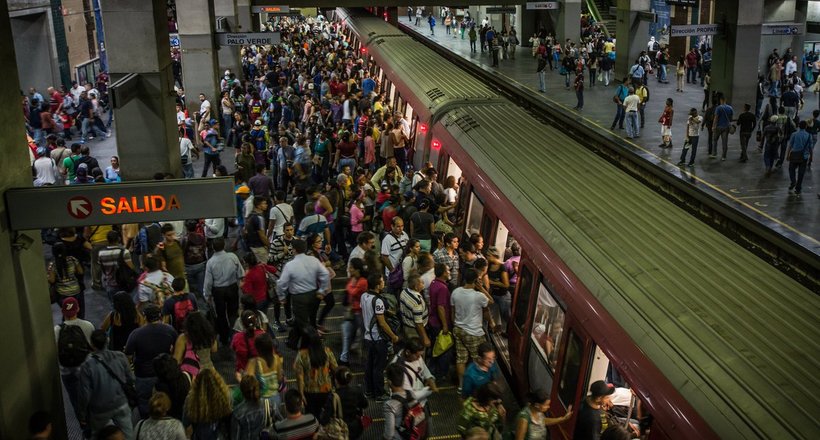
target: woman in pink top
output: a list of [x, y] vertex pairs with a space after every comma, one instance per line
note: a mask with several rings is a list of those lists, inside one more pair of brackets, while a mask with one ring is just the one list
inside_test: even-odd
[[364, 192], [360, 190], [355, 199], [351, 204], [349, 209], [352, 237], [350, 238], [350, 242], [355, 243], [358, 236], [363, 230], [365, 221], [370, 220], [364, 214], [363, 200]]
[[368, 127], [366, 131], [366, 135], [364, 141], [365, 153], [364, 160], [365, 166], [373, 172], [376, 166], [375, 149], [375, 142], [373, 136], [373, 127]]

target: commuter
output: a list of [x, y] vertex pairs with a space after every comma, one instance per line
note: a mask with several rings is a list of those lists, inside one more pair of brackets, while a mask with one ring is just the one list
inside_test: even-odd
[[686, 75], [687, 63], [684, 57], [680, 56], [676, 64], [676, 73], [677, 87], [676, 92], [684, 92], [684, 79]]
[[206, 177], [209, 169], [212, 165], [215, 174], [217, 173], [217, 169], [221, 164], [220, 156], [221, 148], [224, 144], [221, 141], [219, 133], [219, 125], [218, 121], [214, 120], [207, 121], [203, 119], [201, 124], [204, 128], [200, 137], [204, 159], [204, 164], [202, 173], [200, 177]]
[[276, 438], [279, 440], [301, 440], [312, 439], [319, 429], [319, 425], [316, 418], [311, 414], [303, 414], [303, 406], [304, 400], [298, 390], [291, 389], [286, 392], [284, 401], [285, 405], [286, 416], [283, 420], [276, 422], [275, 426]]
[[[386, 440], [401, 440], [410, 435], [409, 428], [413, 429], [417, 438], [427, 438], [429, 432], [427, 423], [429, 418], [421, 406], [417, 396], [411, 391], [404, 389], [404, 378], [406, 371], [403, 365], [395, 363], [388, 366], [385, 372], [391, 392], [390, 397], [386, 398], [383, 405], [384, 423], [384, 430], [382, 438]], [[415, 423], [413, 427], [407, 425], [406, 423]]]
[[561, 417], [546, 417], [545, 414], [550, 410], [550, 402], [549, 393], [543, 389], [537, 389], [527, 394], [528, 405], [522, 408], [516, 416], [514, 436], [514, 440], [539, 439], [548, 438], [549, 426], [553, 426], [568, 421], [572, 416], [572, 405], [569, 405], [566, 413]]
[[216, 334], [211, 324], [202, 312], [191, 312], [185, 320], [184, 325], [184, 331], [177, 338], [174, 344], [173, 356], [179, 365], [180, 370], [186, 373], [193, 378], [198, 374], [201, 369], [214, 367], [211, 358], [211, 354], [217, 352], [217, 339]]
[[426, 348], [431, 346], [431, 341], [426, 332], [426, 328], [428, 321], [429, 310], [422, 293], [423, 289], [423, 283], [418, 272], [413, 271], [408, 278], [407, 285], [401, 292], [399, 298], [399, 306], [405, 339], [418, 338], [422, 345]]
[[95, 330], [91, 335], [91, 345], [94, 351], [86, 362], [81, 366], [79, 392], [77, 404], [75, 408], [81, 426], [90, 428], [91, 435], [97, 435], [102, 428], [112, 422], [122, 430], [126, 438], [131, 438], [133, 430], [132, 418], [132, 410], [129, 404], [129, 397], [126, 391], [126, 387], [132, 387], [134, 383], [134, 376], [129, 367], [127, 359], [121, 352], [111, 351], [106, 348], [108, 343], [106, 335], [102, 330]]
[[253, 375], [242, 376], [239, 386], [243, 399], [234, 409], [231, 418], [231, 433], [230, 438], [234, 440], [253, 440], [261, 438], [262, 432], [267, 425], [266, 407], [262, 403], [260, 396], [260, 383]]
[[52, 300], [62, 304], [68, 299], [73, 299], [77, 302], [79, 317], [84, 318], [84, 308], [85, 302], [84, 287], [81, 281], [83, 274], [83, 267], [78, 259], [68, 254], [67, 246], [62, 242], [58, 242], [52, 248], [52, 254], [55, 260], [50, 263], [47, 269], [47, 277], [52, 295]]
[[450, 272], [450, 276], [448, 284], [451, 289], [455, 288], [459, 279], [460, 259], [457, 251], [459, 244], [459, 240], [453, 232], [445, 234], [442, 245], [435, 251], [433, 255], [435, 262], [446, 265]]
[[691, 153], [688, 164], [689, 167], [694, 167], [695, 160], [699, 141], [699, 128], [703, 123], [703, 118], [698, 113], [696, 108], [692, 108], [689, 112], [686, 128], [686, 137], [679, 161], [677, 165], [682, 167], [686, 162], [686, 156], [691, 148]]
[[715, 111], [717, 107], [717, 102], [713, 99], [709, 106], [705, 111], [703, 117], [703, 121], [701, 125], [701, 132], [706, 127], [707, 133], [708, 157], [716, 157], [717, 149], [715, 139], [713, 135], [713, 130], [715, 118]]
[[[180, 370], [180, 366], [174, 358], [167, 354], [162, 354], [153, 359], [153, 365], [158, 379], [154, 386], [154, 396], [159, 392], [166, 394], [170, 400], [170, 406], [165, 412], [171, 417], [181, 420], [183, 412], [184, 403], [190, 390], [190, 385], [192, 376]], [[151, 412], [151, 402], [149, 399], [149, 412]]]
[[[313, 257], [319, 260], [328, 272], [328, 276], [331, 280], [337, 276], [332, 266], [330, 259], [323, 249], [323, 240], [322, 236], [312, 233], [307, 237], [306, 241], [308, 245], [308, 249], [306, 255]], [[324, 304], [322, 308], [319, 312], [318, 318], [316, 321], [317, 329], [323, 336], [327, 331], [324, 326], [324, 322], [327, 316], [335, 305], [335, 301], [333, 293], [324, 296], [323, 300]]]
[[733, 119], [733, 109], [730, 105], [726, 104], [726, 100], [724, 96], [720, 96], [719, 100], [720, 104], [715, 109], [715, 115], [713, 123], [713, 129], [715, 141], [715, 153], [717, 153], [717, 143], [718, 139], [722, 139], [722, 153], [721, 160], [725, 162], [728, 148], [728, 138]]
[[584, 100], [583, 94], [584, 90], [584, 80], [583, 68], [579, 67], [576, 71], [576, 76], [574, 80], [574, 88], [576, 93], [577, 103], [574, 109], [579, 111], [583, 110]]
[[253, 203], [253, 211], [247, 216], [243, 232], [246, 245], [256, 257], [257, 261], [266, 262], [268, 259], [268, 249], [269, 245], [265, 215], [268, 208], [268, 202], [267, 198], [263, 197], [254, 196]]
[[323, 340], [315, 330], [308, 328], [303, 338], [293, 366], [297, 381], [298, 389], [305, 403], [305, 412], [311, 414], [318, 419], [325, 404], [328, 400], [333, 389], [333, 375], [338, 365], [331, 349], [325, 346]]
[[616, 105], [616, 114], [609, 130], [614, 130], [617, 123], [619, 129], [624, 129], [625, 110], [623, 104], [624, 101], [628, 95], [628, 89], [626, 85], [629, 81], [628, 77], [625, 77], [622, 84], [619, 84], [612, 99]]
[[248, 360], [258, 356], [258, 353], [255, 346], [255, 340], [257, 336], [265, 334], [265, 330], [263, 329], [256, 312], [251, 310], [243, 310], [241, 317], [243, 331], [235, 333], [232, 338], [231, 347], [235, 355], [235, 371], [238, 376], [245, 373], [247, 366]]
[[221, 438], [229, 438], [229, 434], [232, 410], [229, 389], [220, 374], [214, 369], [204, 369], [193, 379], [190, 392], [185, 402], [182, 422], [186, 429], [192, 432], [191, 439], [214, 440]]
[[274, 192], [274, 205], [270, 210], [267, 235], [272, 240], [283, 235], [285, 224], [293, 224], [294, 213], [291, 205], [286, 202], [286, 193], [280, 189]]
[[281, 398], [279, 390], [285, 388], [286, 380], [283, 366], [284, 360], [275, 347], [275, 340], [268, 334], [263, 334], [256, 337], [254, 344], [258, 355], [248, 361], [246, 375], [255, 377], [259, 383], [260, 397], [270, 409], [266, 426], [271, 426], [277, 419], [281, 418], [280, 410]]
[[149, 418], [141, 420], [134, 428], [135, 435], [134, 440], [152, 439], [163, 440], [183, 440], [187, 439], [184, 427], [179, 419], [167, 416], [171, 407], [171, 401], [168, 395], [163, 392], [155, 392], [152, 396], [149, 402]]
[[643, 78], [645, 74], [645, 70], [641, 64], [640, 59], [636, 59], [635, 63], [631, 67], [629, 71], [631, 79], [631, 87], [634, 88], [643, 83]]
[[91, 322], [79, 318], [80, 307], [76, 298], [68, 298], [62, 301], [61, 308], [64, 322], [54, 327], [55, 338], [59, 350], [58, 361], [62, 381], [68, 394], [69, 400], [75, 409], [75, 414], [79, 417], [77, 410], [80, 388], [80, 368], [91, 350], [90, 343], [92, 334], [95, 328]]
[[806, 131], [807, 125], [807, 121], [800, 121], [798, 131], [792, 134], [789, 140], [786, 155], [789, 161], [789, 175], [790, 181], [789, 192], [794, 191], [795, 196], [800, 196], [802, 189], [802, 185], [807, 165], [807, 163], [811, 161], [813, 153], [813, 145], [811, 139], [811, 135]]
[[351, 258], [348, 265], [348, 274], [350, 278], [346, 286], [345, 293], [348, 310], [345, 315], [345, 319], [342, 325], [342, 349], [339, 358], [339, 365], [349, 366], [349, 355], [350, 349], [357, 337], [358, 331], [363, 328], [364, 324], [362, 313], [361, 297], [368, 290], [367, 279], [367, 273], [364, 260], [360, 258]]
[[[143, 311], [147, 305], [155, 305], [159, 307], [163, 304], [165, 298], [173, 294], [173, 288], [171, 287], [174, 277], [169, 273], [162, 270], [161, 260], [152, 254], [148, 254], [144, 260], [145, 272], [139, 277], [135, 303], [137, 303], [138, 309]], [[164, 244], [158, 243], [157, 249]]]
[[214, 253], [206, 263], [205, 277], [203, 295], [210, 308], [215, 312], [216, 325], [222, 345], [227, 346], [230, 341], [230, 324], [236, 320], [238, 313], [239, 300], [238, 295], [238, 283], [244, 275], [244, 270], [237, 256], [232, 253], [225, 252], [225, 240], [220, 237], [213, 240]]
[[744, 112], [739, 115], [737, 119], [737, 125], [739, 129], [739, 133], [741, 148], [741, 154], [739, 160], [741, 162], [746, 162], [748, 159], [747, 153], [748, 145], [755, 127], [757, 124], [757, 119], [754, 113], [751, 112], [751, 106], [748, 104], [744, 104]]
[[[343, 421], [348, 425], [349, 439], [356, 439], [360, 438], [365, 428], [363, 424], [364, 410], [370, 405], [361, 387], [357, 385], [351, 385], [352, 377], [351, 371], [347, 367], [341, 366], [336, 371], [334, 376], [336, 385], [336, 393], [339, 397], [343, 412]], [[368, 420], [373, 420], [368, 416]]]
[[588, 440], [599, 439], [601, 434], [608, 428], [608, 418], [604, 417], [604, 412], [608, 405], [609, 400], [609, 396], [615, 392], [615, 387], [600, 380], [591, 383], [589, 395], [585, 397], [578, 412], [573, 438], [579, 440]]
[[195, 156], [198, 156], [198, 151], [191, 140], [185, 136], [185, 129], [180, 126], [178, 138], [180, 154], [180, 162], [182, 169], [183, 177], [189, 179], [194, 177], [193, 161]]
[[307, 326], [315, 328], [318, 305], [325, 295], [330, 294], [330, 279], [328, 269], [316, 258], [306, 255], [307, 245], [304, 240], [293, 240], [293, 247], [295, 254], [294, 258], [284, 266], [277, 284], [277, 291], [280, 302], [285, 302], [286, 295], [290, 295], [290, 302], [295, 322], [290, 332], [287, 344], [291, 349], [295, 349]]
[[436, 24], [436, 20], [434, 16], [432, 14], [428, 16], [428, 23], [430, 28], [431, 34], [431, 36], [434, 35], [434, 28]]
[[183, 257], [185, 278], [188, 284], [189, 291], [190, 291], [198, 296], [202, 295], [207, 257], [207, 241], [205, 235], [198, 231], [201, 222], [194, 220], [187, 220], [185, 224], [186, 233], [180, 242]]
[[[476, 53], [476, 47], [477, 33], [475, 29], [475, 24], [471, 23], [468, 33], [469, 43], [470, 41], [470, 47], [471, 53]], [[482, 51], [483, 53], [484, 42], [482, 38]]]
[[500, 257], [500, 252], [495, 246], [491, 246], [488, 250], [487, 255], [487, 260], [488, 264], [486, 273], [489, 284], [489, 292], [491, 295], [494, 303], [498, 308], [501, 320], [499, 323], [505, 330], [509, 322], [511, 309], [511, 301], [509, 275], [505, 269], [504, 264]]
[[392, 219], [390, 232], [383, 237], [381, 248], [381, 259], [387, 274], [393, 272], [396, 268], [400, 267], [401, 259], [403, 255], [409, 239], [408, 235], [403, 231], [404, 227], [404, 220], [397, 216]]
[[116, 351], [123, 351], [130, 334], [145, 323], [144, 317], [137, 309], [129, 293], [122, 291], [115, 293], [112, 297], [112, 306], [113, 310], [105, 317], [100, 327], [104, 331], [110, 336], [110, 349]]
[[547, 65], [546, 52], [546, 48], [543, 41], [538, 48], [538, 54], [535, 53], [536, 47], [534, 44], [533, 49], [533, 56], [536, 57], [537, 55], [537, 63], [536, 72], [538, 76], [539, 80], [539, 91], [545, 94], [546, 90], [546, 69]]
[[458, 432], [463, 435], [470, 429], [474, 427], [478, 427], [482, 428], [488, 432], [490, 438], [496, 438], [500, 436], [503, 431], [504, 423], [506, 416], [506, 411], [501, 401], [501, 391], [496, 383], [491, 382], [485, 384], [478, 388], [474, 397], [468, 397], [464, 402], [458, 419], [457, 426]]
[[478, 355], [478, 348], [485, 336], [482, 315], [486, 318], [490, 329], [495, 328], [495, 324], [488, 310], [489, 301], [487, 296], [476, 290], [476, 283], [478, 279], [478, 273], [473, 269], [467, 269], [464, 273], [463, 286], [455, 289], [451, 295], [450, 301], [453, 308], [453, 320], [456, 351], [456, 367], [459, 380], [459, 386], [461, 387], [466, 365], [469, 359], [475, 359]]
[[404, 254], [401, 258], [401, 266], [403, 274], [402, 287], [406, 287], [408, 279], [413, 272], [418, 270], [417, 262], [421, 251], [421, 246], [419, 240], [415, 239], [408, 239]]
[[672, 148], [672, 133], [671, 129], [673, 121], [674, 111], [672, 98], [667, 98], [664, 110], [658, 121], [661, 126], [661, 130], [662, 142], [659, 146], [659, 148]]
[[638, 118], [638, 112], [641, 105], [640, 98], [636, 95], [634, 87], [629, 87], [628, 92], [628, 96], [624, 99], [623, 104], [625, 114], [626, 132], [628, 137], [633, 139], [640, 136], [640, 128]]
[[171, 353], [178, 335], [176, 331], [169, 325], [161, 322], [161, 309], [155, 305], [151, 304], [144, 307], [143, 311], [147, 324], [133, 331], [129, 337], [123, 352], [130, 357], [134, 366], [135, 386], [139, 401], [140, 417], [145, 418], [148, 414], [148, 400], [150, 399], [153, 387], [157, 380], [152, 361], [157, 356], [164, 353]]
[[404, 390], [412, 392], [415, 397], [419, 402], [427, 411], [428, 417], [430, 412], [427, 406], [427, 400], [431, 394], [439, 392], [435, 378], [430, 371], [424, 359], [425, 347], [417, 337], [408, 338], [402, 353], [395, 362], [403, 367], [406, 373], [404, 376], [403, 386]]
[[399, 340], [399, 336], [395, 334], [386, 321], [387, 301], [382, 295], [384, 287], [384, 277], [378, 272], [370, 271], [367, 278], [368, 286], [368, 291], [361, 296], [362, 317], [365, 327], [364, 339], [367, 356], [365, 371], [365, 390], [368, 397], [385, 400], [386, 396], [383, 388], [384, 378], [383, 371], [387, 364], [388, 350], [388, 343], [396, 344]]

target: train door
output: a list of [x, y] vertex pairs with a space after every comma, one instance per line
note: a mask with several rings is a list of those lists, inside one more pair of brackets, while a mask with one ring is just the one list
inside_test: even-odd
[[[507, 333], [508, 337], [508, 350], [510, 357], [510, 370], [519, 372], [526, 371], [529, 340], [529, 336], [531, 332], [530, 302], [536, 282], [538, 273], [533, 264], [522, 257], [518, 266], [518, 274], [516, 288], [512, 296], [512, 304], [511, 325], [508, 325]], [[526, 375], [518, 374], [512, 374], [513, 386], [517, 391], [517, 395], [525, 395], [529, 388], [529, 379]]]
[[554, 383], [559, 350], [564, 332], [565, 317], [565, 305], [548, 287], [543, 278], [536, 288], [535, 298], [533, 300], [533, 310], [530, 329], [527, 338], [523, 342], [526, 346], [527, 358], [526, 362], [529, 384], [532, 389], [540, 388], [550, 391]]
[[[507, 228], [501, 220], [491, 210], [485, 210], [485, 219], [482, 223], [482, 236], [484, 240], [484, 250], [488, 260], [488, 274], [490, 281], [502, 281], [506, 278], [510, 285], [506, 289], [491, 285], [490, 290], [495, 302], [490, 307], [494, 322], [501, 326], [501, 332], [488, 332], [497, 351], [498, 357], [508, 372], [512, 372], [510, 358], [508, 337], [511, 320], [511, 288], [515, 286], [511, 281], [513, 277], [508, 271], [507, 267], [504, 263], [509, 250], [514, 241]], [[499, 263], [495, 262], [488, 252], [492, 246], [498, 251]]]

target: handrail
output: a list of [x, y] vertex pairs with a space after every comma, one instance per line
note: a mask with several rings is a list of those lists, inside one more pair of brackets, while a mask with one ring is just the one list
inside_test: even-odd
[[595, 19], [596, 23], [601, 23], [603, 26], [604, 32], [607, 38], [611, 38], [610, 32], [607, 26], [603, 23], [604, 21], [602, 17], [601, 12], [598, 10], [597, 5], [594, 0], [585, 0], [586, 5], [588, 10], [590, 14]]

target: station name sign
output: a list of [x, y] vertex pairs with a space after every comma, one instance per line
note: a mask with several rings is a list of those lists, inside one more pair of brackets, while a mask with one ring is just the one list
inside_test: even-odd
[[216, 35], [217, 41], [220, 45], [227, 46], [262, 45], [272, 45], [279, 44], [281, 40], [279, 32], [261, 32], [259, 33], [217, 33]]
[[232, 178], [210, 178], [85, 185], [76, 185], [10, 189], [5, 193], [10, 229], [23, 230], [57, 227], [76, 227], [96, 225], [182, 220], [203, 218], [232, 217], [236, 215], [236, 202]]
[[761, 35], [800, 35], [804, 33], [803, 30], [804, 27], [802, 23], [763, 23], [761, 31]]
[[721, 26], [718, 24], [695, 24], [691, 25], [672, 25], [670, 28], [670, 37], [676, 37], [701, 36], [715, 35], [721, 33]]
[[526, 10], [555, 10], [559, 9], [559, 3], [554, 1], [550, 2], [526, 2]]

